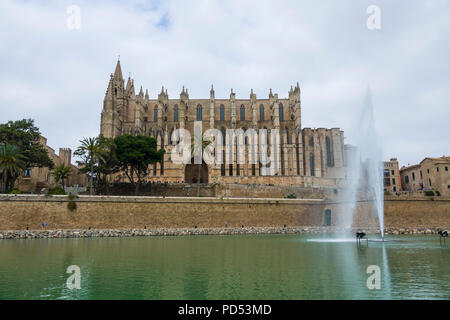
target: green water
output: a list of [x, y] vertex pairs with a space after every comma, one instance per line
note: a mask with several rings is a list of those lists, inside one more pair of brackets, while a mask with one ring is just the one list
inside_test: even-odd
[[[448, 245], [440, 245], [437, 236], [400, 236], [387, 238], [395, 241], [382, 243], [372, 242], [358, 246], [354, 241], [342, 242], [319, 242], [328, 238], [323, 235], [266, 235], [262, 236], [209, 236], [118, 238], [18, 240], [0, 240], [0, 299], [450, 299], [450, 253]], [[78, 265], [81, 270], [81, 289], [69, 290], [65, 283], [70, 275], [65, 272], [69, 265]], [[366, 283], [368, 276], [366, 270], [369, 265], [378, 265], [381, 272], [381, 289], [368, 290]]]

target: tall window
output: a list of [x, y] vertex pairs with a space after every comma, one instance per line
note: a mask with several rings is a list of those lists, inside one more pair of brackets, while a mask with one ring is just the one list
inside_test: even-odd
[[31, 169], [29, 168], [27, 168], [24, 173], [24, 176], [27, 177], [31, 177]]
[[279, 105], [279, 119], [280, 121], [284, 121], [284, 110], [283, 105], [281, 102]]
[[158, 118], [158, 109], [156, 106], [154, 109], [154, 122], [157, 122]]
[[174, 110], [174, 122], [178, 122], [179, 121], [178, 118], [178, 114], [179, 110], [177, 105], [175, 105]]
[[310, 176], [314, 176], [314, 157], [313, 153], [310, 153]]
[[309, 139], [309, 146], [312, 147], [314, 146], [314, 140], [313, 136], [310, 136]]
[[240, 120], [243, 121], [245, 120], [245, 109], [244, 105], [241, 105], [240, 110]]
[[327, 158], [327, 166], [330, 167], [332, 166], [331, 148], [331, 145], [329, 137], [326, 137], [326, 148], [327, 156], [326, 154]]
[[227, 145], [226, 144], [226, 130], [223, 126], [221, 129], [223, 142], [223, 146]]
[[261, 104], [259, 108], [260, 110], [260, 121], [264, 121], [264, 106], [262, 105]]
[[224, 121], [225, 119], [225, 110], [224, 105], [220, 105], [220, 113], [219, 111], [220, 115], [220, 121]]
[[202, 107], [203, 106], [199, 105], [197, 107], [197, 113], [196, 120], [198, 121], [202, 121]]
[[290, 141], [289, 130], [286, 126], [285, 130], [286, 132], [286, 143], [289, 144], [290, 144]]

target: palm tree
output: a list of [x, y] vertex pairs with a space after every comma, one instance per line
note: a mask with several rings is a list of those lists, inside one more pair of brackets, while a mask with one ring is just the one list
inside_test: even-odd
[[[196, 135], [192, 138], [191, 143], [191, 154], [194, 154], [196, 145], [201, 145], [202, 157], [205, 150], [212, 142], [210, 139], [206, 138], [202, 135], [197, 137], [197, 135]], [[201, 168], [203, 161], [201, 163], [197, 165], [198, 167], [197, 189], [197, 197], [201, 196], [200, 195], [200, 188], [201, 172]]]
[[74, 155], [79, 156], [84, 160], [78, 163], [90, 168], [90, 195], [93, 195], [93, 185], [94, 165], [102, 158], [101, 153], [101, 148], [99, 143], [99, 139], [96, 137], [91, 138], [83, 138], [83, 140], [80, 140], [81, 145], [75, 150]]
[[24, 157], [20, 152], [19, 148], [13, 145], [7, 144], [0, 144], [0, 175], [2, 176], [2, 180], [1, 191], [6, 191], [8, 183], [8, 177], [19, 176], [25, 170], [25, 166]]
[[64, 190], [65, 184], [65, 179], [69, 178], [71, 176], [72, 172], [72, 168], [70, 166], [66, 166], [63, 162], [61, 165], [56, 166], [52, 172], [52, 174], [55, 178], [56, 182], [61, 181], [62, 183], [62, 187]]

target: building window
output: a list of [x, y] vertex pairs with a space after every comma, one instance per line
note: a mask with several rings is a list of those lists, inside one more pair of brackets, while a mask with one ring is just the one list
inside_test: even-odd
[[226, 144], [226, 129], [222, 127], [221, 129], [222, 137], [223, 146], [227, 145]]
[[409, 176], [405, 176], [405, 183], [408, 184], [409, 182]]
[[394, 193], [395, 192], [397, 191], [397, 190], [395, 186], [393, 188]]
[[446, 165], [445, 170], [446, 171], [448, 171], [448, 167]]
[[331, 210], [327, 209], [325, 212], [325, 226], [331, 226]]
[[147, 122], [148, 120], [148, 118], [146, 117], [144, 117], [144, 122]]
[[423, 179], [423, 175], [421, 169], [420, 172], [420, 179]]
[[391, 174], [394, 175], [394, 170], [391, 170]]
[[233, 176], [233, 164], [229, 164], [229, 176]]
[[332, 166], [331, 148], [331, 145], [329, 137], [326, 137], [326, 149], [327, 155], [326, 153], [327, 159], [327, 166], [330, 167]]
[[309, 145], [310, 147], [314, 147], [314, 140], [313, 136], [310, 136], [309, 139]]
[[158, 109], [156, 106], [154, 109], [154, 122], [157, 122], [158, 120]]
[[396, 184], [395, 179], [394, 177], [392, 180], [392, 184], [395, 185]]
[[27, 177], [31, 177], [31, 169], [27, 168], [24, 173], [24, 176]]
[[219, 111], [220, 115], [220, 121], [224, 121], [225, 119], [225, 112], [224, 105], [220, 105], [220, 113]]
[[429, 180], [429, 185], [431, 188], [432, 185], [430, 177]]
[[310, 153], [310, 176], [314, 176], [314, 157], [313, 153]]
[[245, 109], [244, 105], [241, 105], [240, 110], [240, 120], [243, 121], [245, 120]]
[[179, 118], [178, 113], [179, 111], [178, 106], [175, 106], [174, 109], [174, 122], [178, 122], [180, 120], [178, 120]]
[[436, 172], [439, 172], [439, 167], [436, 167]]
[[259, 110], [260, 108], [259, 112], [260, 110], [260, 121], [264, 121], [264, 106], [262, 105], [260, 105]]
[[415, 181], [415, 174], [413, 171], [412, 176], [412, 180]]
[[427, 171], [428, 175], [430, 172], [428, 168]]
[[284, 121], [284, 112], [283, 105], [281, 102], [279, 105], [279, 119], [280, 121]]
[[198, 121], [202, 121], [202, 106], [200, 105], [198, 105], [197, 108], [196, 120]]

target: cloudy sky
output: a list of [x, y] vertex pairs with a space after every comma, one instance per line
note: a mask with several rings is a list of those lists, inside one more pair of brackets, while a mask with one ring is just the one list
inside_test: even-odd
[[[397, 157], [402, 165], [417, 163], [427, 156], [450, 155], [450, 0], [372, 0], [270, 1], [220, 0], [146, 1], [142, 0], [112, 1], [72, 1], [2, 0], [0, 4], [0, 122], [32, 117], [52, 148], [67, 147], [75, 149], [80, 138], [98, 135], [103, 100], [110, 74], [114, 69], [119, 54], [125, 78], [130, 72], [135, 81], [135, 86], [148, 88], [151, 97], [155, 98], [163, 85], [168, 88], [169, 98], [178, 98], [183, 85], [189, 87], [190, 98], [208, 98], [210, 85], [214, 84], [217, 99], [229, 97], [230, 88], [234, 89], [237, 98], [248, 98], [252, 87], [259, 98], [267, 98], [270, 89], [286, 98], [289, 87], [299, 81], [302, 91], [303, 127], [341, 127], [345, 132], [347, 144], [356, 138], [357, 116], [362, 106], [367, 88], [371, 88], [377, 129], [385, 158]], [[371, 4], [380, 7], [381, 29], [370, 30], [367, 26], [367, 9]], [[80, 9], [80, 29], [69, 28], [72, 16], [68, 8], [73, 5]]]

